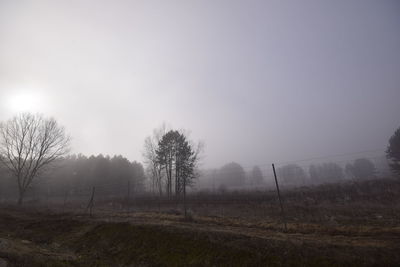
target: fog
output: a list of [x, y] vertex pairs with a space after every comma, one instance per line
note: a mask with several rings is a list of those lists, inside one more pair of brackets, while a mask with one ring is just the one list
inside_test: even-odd
[[202, 161], [203, 168], [218, 168], [232, 160], [249, 168], [256, 164], [266, 166], [273, 162], [285, 162], [332, 155], [381, 150], [382, 156], [389, 138], [400, 124], [400, 74], [400, 6], [398, 1], [132, 1], [13, 1], [2, 0], [0, 4], [0, 122], [22, 111], [37, 112], [54, 117], [64, 126], [72, 137], [72, 153], [122, 155], [133, 161], [142, 161], [143, 140], [164, 122], [174, 128], [188, 130], [192, 140], [201, 140], [206, 144]]
[[393, 0], [58, 0], [0, 0], [0, 266], [386, 266], [400, 266], [400, 1]]

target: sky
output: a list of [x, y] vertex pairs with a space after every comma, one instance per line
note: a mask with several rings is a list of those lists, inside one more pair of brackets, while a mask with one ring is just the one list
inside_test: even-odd
[[205, 142], [202, 163], [204, 167], [217, 167], [233, 160], [244, 165], [263, 164], [345, 153], [385, 149], [389, 138], [400, 125], [400, 1], [376, 1], [362, 0], [314, 1], [196, 0], [168, 1], [79, 0], [49, 1], [0, 0], [0, 121], [4, 121], [21, 112], [39, 113], [56, 118], [71, 136], [73, 153], [122, 155], [141, 162], [144, 139], [156, 128], [165, 123], [171, 127], [188, 131], [192, 140]]

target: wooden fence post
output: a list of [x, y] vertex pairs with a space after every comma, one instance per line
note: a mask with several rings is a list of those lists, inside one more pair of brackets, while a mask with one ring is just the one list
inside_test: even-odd
[[95, 187], [93, 187], [92, 190], [92, 192], [90, 200], [86, 209], [87, 210], [89, 210], [89, 214], [91, 218], [92, 216], [92, 211], [94, 199], [95, 189]]
[[287, 231], [287, 227], [285, 215], [284, 210], [280, 193], [279, 186], [278, 182], [275, 167], [273, 163], [272, 165], [273, 171], [276, 185], [277, 191], [278, 196], [281, 210], [281, 215], [283, 220], [284, 226], [285, 231]]

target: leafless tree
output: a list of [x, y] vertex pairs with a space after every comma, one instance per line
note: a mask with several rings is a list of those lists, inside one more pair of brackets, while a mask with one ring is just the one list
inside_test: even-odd
[[69, 151], [70, 137], [65, 133], [65, 129], [59, 125], [55, 119], [51, 118], [45, 118], [40, 115], [34, 115], [27, 113], [23, 113], [5, 122], [0, 123], [0, 160], [7, 168], [17, 180], [19, 192], [18, 204], [22, 204], [25, 193], [32, 183], [32, 181], [42, 173], [50, 164], [66, 155]]
[[162, 186], [163, 170], [161, 164], [158, 164], [156, 151], [158, 147], [158, 144], [162, 137], [167, 131], [167, 128], [164, 123], [162, 126], [154, 130], [152, 136], [149, 136], [145, 139], [144, 146], [143, 156], [145, 160], [145, 164], [151, 180], [151, 185], [153, 193], [157, 189], [159, 194], [162, 195]]

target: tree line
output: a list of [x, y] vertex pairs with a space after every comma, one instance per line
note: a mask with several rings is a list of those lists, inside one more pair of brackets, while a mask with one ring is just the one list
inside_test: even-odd
[[[373, 162], [366, 158], [361, 158], [348, 163], [344, 168], [338, 164], [333, 162], [329, 162], [318, 164], [312, 164], [306, 169], [296, 164], [287, 164], [277, 168], [277, 173], [279, 181], [282, 185], [295, 186], [340, 182], [346, 179], [359, 180], [374, 178], [376, 174], [376, 168]], [[274, 186], [272, 171], [268, 173], [263, 172], [259, 166], [254, 166], [248, 172], [238, 163], [232, 162], [224, 165], [218, 169], [208, 170], [203, 173], [204, 182], [200, 184], [200, 187], [207, 188], [214, 188], [214, 190], [221, 191], [247, 188], [251, 189]]]
[[[145, 159], [145, 168], [138, 162], [132, 162], [121, 156], [110, 157], [101, 155], [86, 157], [82, 155], [69, 156], [70, 146], [70, 138], [65, 129], [55, 119], [36, 114], [23, 113], [8, 120], [0, 123], [0, 189], [5, 193], [13, 192], [13, 187], [18, 195], [18, 203], [22, 204], [25, 194], [33, 187], [37, 192], [46, 188], [58, 193], [65, 192], [78, 192], [94, 186], [103, 188], [102, 194], [110, 196], [115, 195], [121, 196], [126, 192], [144, 190], [145, 180], [148, 176], [151, 191], [161, 196], [173, 197], [186, 196], [187, 187], [194, 185], [200, 173], [199, 168], [200, 157], [203, 146], [200, 142], [195, 144], [184, 131], [168, 129], [164, 126], [154, 130], [153, 134], [145, 139], [143, 155]], [[284, 184], [301, 185], [310, 182], [315, 184], [319, 183], [341, 181], [345, 176], [355, 179], [367, 179], [375, 176], [375, 166], [369, 159], [358, 159], [346, 165], [344, 169], [336, 163], [315, 164], [310, 166], [308, 172], [296, 164], [285, 165], [278, 168], [278, 177]], [[214, 186], [227, 187], [240, 187], [247, 184], [255, 186], [261, 185], [266, 182], [260, 168], [256, 166], [247, 174], [239, 163], [231, 162], [216, 170], [209, 171], [206, 175]], [[400, 127], [390, 138], [386, 153], [389, 164], [394, 173], [400, 174]]]
[[144, 191], [145, 173], [142, 164], [135, 161], [131, 162], [122, 156], [113, 157], [100, 155], [87, 157], [82, 155], [69, 155], [70, 147], [70, 138], [65, 129], [53, 118], [48, 118], [38, 114], [23, 113], [14, 117], [7, 121], [0, 123], [0, 178], [0, 189], [2, 196], [9, 195], [18, 195], [18, 203], [21, 205], [27, 193], [41, 195], [41, 196], [50, 194], [60, 196], [71, 194], [87, 193], [94, 187], [98, 187], [97, 194], [105, 196], [117, 196], [126, 195], [127, 190], [138, 191]]
[[68, 192], [72, 194], [82, 192], [88, 192], [93, 187], [97, 187], [96, 193], [105, 196], [126, 196], [129, 190], [130, 193], [145, 191], [145, 176], [144, 169], [141, 163], [135, 161], [131, 162], [126, 158], [120, 155], [111, 157], [101, 155], [87, 157], [83, 155], [76, 155], [68, 156], [61, 161], [58, 166], [50, 171], [47, 178], [48, 183], [57, 193]]
[[[61, 159], [45, 171], [33, 181], [26, 195], [32, 198], [42, 198], [48, 195], [53, 196], [88, 196], [94, 186], [96, 189], [96, 195], [103, 197], [125, 197], [129, 194], [132, 195], [145, 190], [145, 173], [142, 164], [135, 161], [131, 162], [122, 156], [112, 156], [114, 157], [100, 155], [88, 157], [80, 154], [78, 155], [70, 155]], [[12, 197], [19, 193], [14, 178], [4, 167], [0, 169], [0, 185], [0, 192], [3, 197]]]
[[333, 183], [342, 181], [346, 179], [359, 180], [375, 178], [376, 172], [376, 168], [373, 162], [366, 158], [360, 158], [346, 164], [345, 168], [342, 168], [339, 164], [332, 162], [317, 164], [311, 164], [308, 169], [308, 173], [300, 166], [296, 164], [291, 164], [285, 165], [277, 169], [278, 176], [284, 184], [298, 186], [310, 184], [314, 184]]

